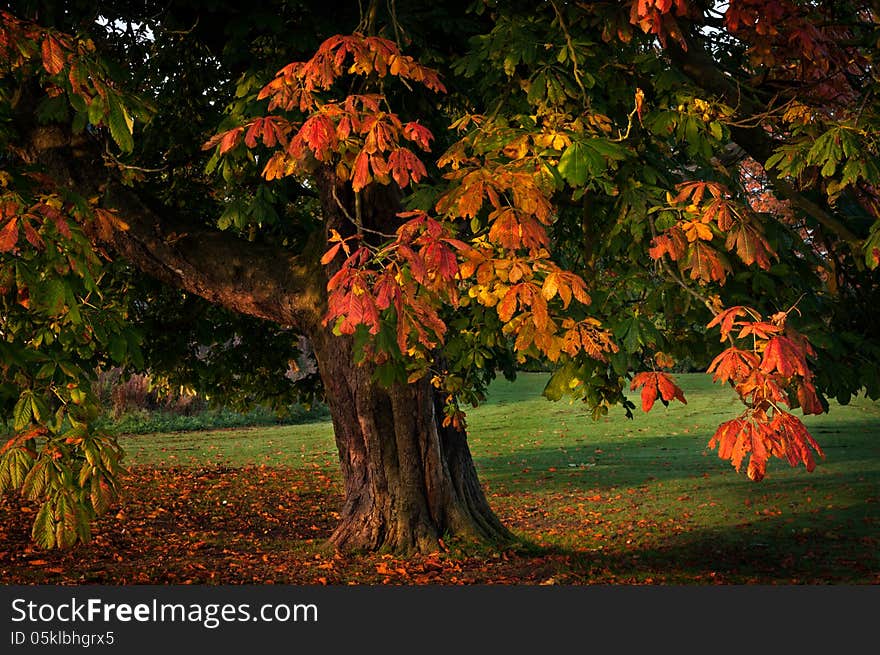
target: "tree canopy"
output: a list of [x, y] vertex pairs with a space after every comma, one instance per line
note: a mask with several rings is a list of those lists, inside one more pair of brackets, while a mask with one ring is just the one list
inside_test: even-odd
[[[329, 10], [325, 3], [258, 0], [247, 4], [84, 2], [21, 1], [4, 14], [0, 34], [0, 404], [8, 435], [0, 455], [0, 491], [18, 490], [41, 505], [32, 534], [43, 547], [66, 546], [88, 538], [90, 519], [109, 508], [119, 490], [122, 455], [114, 436], [94, 428], [99, 408], [90, 384], [100, 367], [120, 366], [210, 391], [215, 401], [242, 406], [322, 398], [330, 405], [345, 481], [345, 511], [336, 544], [354, 547], [428, 548], [443, 531], [504, 538], [479, 489], [465, 441], [466, 406], [482, 401], [489, 381], [534, 361], [553, 367], [545, 396], [580, 398], [598, 418], [617, 406], [631, 416], [630, 391], [640, 391], [642, 410], [684, 399], [672, 371], [702, 369], [740, 394], [744, 410], [719, 426], [709, 445], [754, 480], [762, 480], [772, 456], [812, 470], [822, 450], [796, 415], [827, 412], [829, 397], [845, 403], [857, 392], [880, 398], [880, 210], [878, 157], [880, 9], [876, 2], [641, 0], [622, 2], [368, 2]], [[285, 376], [306, 341], [314, 349], [320, 375]]]

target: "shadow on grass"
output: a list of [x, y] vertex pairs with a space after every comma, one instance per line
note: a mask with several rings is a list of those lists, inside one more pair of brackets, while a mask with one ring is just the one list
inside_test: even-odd
[[661, 543], [623, 549], [613, 546], [601, 547], [588, 551], [555, 547], [543, 548], [528, 545], [523, 552], [533, 555], [552, 553], [564, 557], [565, 568], [559, 570], [559, 581], [570, 584], [607, 583], [718, 584], [880, 584], [880, 540], [877, 536], [877, 514], [874, 510], [874, 530], [865, 530], [864, 519], [866, 508], [855, 506], [815, 520], [809, 527], [794, 527], [772, 518], [751, 523], [747, 526], [722, 529], [699, 529], [669, 537]]
[[[477, 467], [484, 479], [510, 486], [541, 486], [561, 490], [573, 487], [596, 488], [636, 486], [657, 481], [683, 480], [698, 477], [724, 475], [726, 484], [752, 484], [735, 473], [729, 463], [717, 457], [717, 451], [707, 448], [708, 437], [702, 435], [643, 437], [636, 436], [606, 437], [594, 443], [582, 440], [574, 441], [569, 445], [539, 448], [520, 447], [503, 454], [480, 454], [474, 457]], [[834, 478], [834, 483], [857, 480], [861, 477], [872, 478], [880, 485], [880, 440], [874, 430], [866, 430], [864, 424], [839, 422], [835, 428], [814, 430], [826, 457], [816, 456], [817, 468], [812, 474], [806, 473], [803, 465], [795, 468], [780, 460], [770, 460], [768, 468], [768, 477], [758, 485], [766, 487], [780, 485], [789, 488], [825, 482], [829, 476]]]

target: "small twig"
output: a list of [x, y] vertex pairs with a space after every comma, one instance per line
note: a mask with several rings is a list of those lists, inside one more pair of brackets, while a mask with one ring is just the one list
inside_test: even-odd
[[127, 164], [120, 161], [105, 147], [104, 159], [111, 161], [114, 165], [127, 170], [133, 170], [145, 173], [156, 173], [163, 172], [169, 168], [167, 164], [159, 168], [148, 168]]
[[621, 134], [618, 129], [618, 138], [609, 140], [612, 142], [619, 143], [624, 141], [629, 138], [630, 133], [633, 126], [634, 120], [633, 120], [639, 110], [635, 107], [628, 116], [628, 122], [626, 132]]
[[353, 217], [338, 197], [334, 185], [331, 189], [331, 194], [334, 200], [347, 219], [355, 226], [358, 232], [358, 236], [363, 236], [363, 232], [369, 233], [386, 238], [397, 238], [397, 234], [389, 234], [363, 226], [361, 221], [360, 202], [360, 193], [355, 193], [356, 211], [356, 217]]
[[567, 29], [562, 15], [555, 2], [552, 0], [550, 3], [555, 13], [561, 29], [565, 37], [566, 42], [570, 58], [572, 62], [574, 78], [580, 89], [585, 103], [587, 102], [587, 95], [585, 87], [582, 81], [578, 64], [575, 55], [575, 51], [572, 39]]

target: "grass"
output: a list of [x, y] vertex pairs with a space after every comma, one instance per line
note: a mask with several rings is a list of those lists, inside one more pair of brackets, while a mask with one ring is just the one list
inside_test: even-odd
[[[827, 455], [812, 473], [774, 460], [763, 483], [752, 483], [706, 447], [714, 427], [741, 412], [737, 398], [702, 375], [679, 376], [689, 403], [657, 407], [628, 421], [620, 410], [595, 423], [580, 404], [550, 403], [540, 396], [547, 374], [527, 373], [513, 383], [495, 382], [488, 403], [469, 412], [470, 443], [485, 489], [500, 518], [530, 547], [505, 553], [448, 553], [439, 560], [391, 561], [379, 555], [339, 559], [320, 547], [334, 526], [340, 491], [332, 429], [328, 421], [296, 425], [121, 437], [133, 474], [131, 499], [116, 518], [100, 519], [88, 566], [75, 556], [38, 554], [43, 566], [29, 567], [0, 552], [0, 574], [24, 581], [119, 581], [288, 582], [309, 584], [501, 582], [505, 583], [880, 583], [880, 404], [862, 399], [805, 421]], [[141, 552], [138, 566], [128, 566], [125, 553]]]

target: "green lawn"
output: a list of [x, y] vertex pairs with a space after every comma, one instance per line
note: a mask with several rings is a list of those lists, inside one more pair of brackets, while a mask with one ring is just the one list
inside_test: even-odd
[[[679, 376], [689, 404], [657, 405], [648, 416], [639, 410], [631, 421], [619, 410], [595, 423], [579, 403], [550, 402], [541, 397], [546, 374], [522, 374], [516, 382], [496, 381], [487, 404], [468, 412], [471, 446], [491, 503], [505, 522], [528, 543], [566, 555], [565, 570], [557, 574], [565, 582], [605, 581], [728, 582], [880, 582], [880, 404], [859, 398], [847, 406], [833, 406], [830, 414], [805, 419], [826, 454], [813, 473], [773, 460], [763, 483], [752, 483], [706, 447], [717, 423], [735, 417], [742, 408], [731, 391], [714, 385], [704, 374]], [[122, 437], [131, 464], [155, 467], [257, 466], [320, 470], [334, 478], [336, 456], [329, 422], [302, 425], [190, 433]]]

